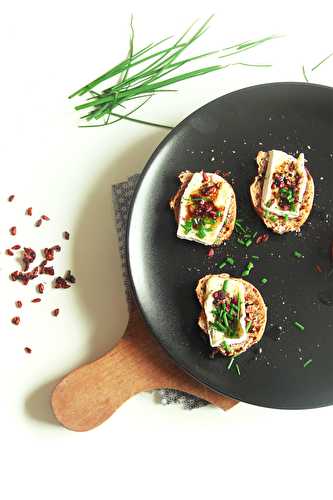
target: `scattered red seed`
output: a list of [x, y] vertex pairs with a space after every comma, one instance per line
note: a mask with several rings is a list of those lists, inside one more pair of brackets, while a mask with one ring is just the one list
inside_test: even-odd
[[68, 270], [65, 276], [65, 280], [69, 282], [74, 284], [75, 282], [76, 284], [76, 279], [74, 275], [72, 274], [70, 270]]
[[8, 197], [8, 201], [11, 202], [14, 200], [15, 196], [16, 195], [11, 195]]
[[16, 307], [18, 308], [22, 308], [22, 301], [18, 300], [15, 302]]
[[36, 253], [33, 249], [28, 247], [24, 247], [23, 258], [23, 270], [26, 271], [29, 269], [29, 265], [34, 261], [36, 257]]
[[13, 250], [18, 250], [22, 247], [21, 246], [17, 244], [13, 246], [10, 248]]
[[207, 182], [209, 179], [209, 178], [206, 172], [202, 171], [202, 173], [203, 181]]
[[60, 252], [61, 250], [61, 249], [60, 245], [56, 245], [51, 248], [57, 252]]
[[15, 325], [19, 325], [20, 321], [20, 317], [16, 316], [12, 318], [11, 322]]
[[34, 298], [36, 299], [32, 299], [31, 302], [33, 303], [37, 303], [41, 302], [41, 298]]
[[318, 264], [316, 264], [315, 267], [316, 271], [320, 273], [322, 272], [322, 269], [320, 265]]
[[17, 230], [15, 226], [14, 226], [10, 228], [10, 234], [14, 236], [16, 235]]
[[19, 271], [16, 271], [12, 272], [10, 276], [11, 276], [12, 281], [17, 281], [19, 275]]
[[42, 219], [38, 219], [35, 223], [36, 228], [37, 227], [40, 227], [42, 223]]
[[14, 254], [12, 250], [8, 249], [6, 249], [6, 254], [10, 256], [13, 256]]
[[222, 172], [222, 177], [223, 177], [225, 178], [230, 176], [231, 175], [231, 171], [226, 171]]
[[263, 234], [258, 236], [255, 242], [257, 244], [261, 244], [267, 242], [269, 238], [269, 235], [266, 233]]
[[52, 261], [54, 258], [54, 252], [53, 248], [44, 248], [44, 250], [43, 252], [46, 260], [48, 261]]
[[59, 308], [57, 308], [52, 311], [52, 315], [56, 317], [59, 315]]
[[49, 221], [51, 219], [46, 215], [42, 215], [41, 218], [42, 219], [46, 221]]
[[51, 266], [47, 267], [43, 267], [41, 272], [42, 275], [43, 273], [48, 275], [52, 275], [53, 277], [54, 273], [54, 268]]
[[29, 354], [32, 352], [32, 349], [28, 347], [26, 347], [25, 346], [24, 351]]
[[214, 250], [213, 248], [210, 248], [208, 252], [208, 256], [209, 258], [214, 256], [215, 251]]
[[30, 207], [26, 209], [26, 215], [31, 216], [32, 216], [32, 207]]
[[65, 240], [69, 240], [70, 238], [70, 233], [66, 231], [64, 231], [63, 234], [63, 236]]
[[43, 283], [39, 283], [37, 286], [37, 291], [41, 294], [43, 294], [44, 290], [44, 285]]
[[66, 281], [65, 279], [59, 276], [55, 279], [54, 286], [55, 288], [59, 288], [66, 289], [70, 287], [70, 286]]

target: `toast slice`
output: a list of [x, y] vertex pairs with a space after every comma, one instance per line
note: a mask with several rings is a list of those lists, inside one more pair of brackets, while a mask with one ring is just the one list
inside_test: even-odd
[[259, 151], [256, 159], [258, 166], [258, 173], [250, 187], [250, 193], [252, 204], [256, 212], [267, 227], [276, 233], [281, 234], [289, 232], [299, 232], [301, 227], [306, 221], [310, 214], [313, 205], [314, 195], [314, 184], [313, 179], [308, 170], [306, 168], [307, 182], [298, 217], [296, 218], [290, 218], [287, 220], [282, 216], [278, 216], [272, 220], [264, 215], [265, 213], [261, 205], [262, 194], [265, 174], [268, 163], [269, 152]]
[[[265, 330], [267, 319], [267, 308], [259, 291], [250, 283], [240, 278], [232, 278], [232, 280], [240, 281], [243, 285], [245, 290], [245, 294], [246, 320], [252, 322], [248, 331], [248, 335], [243, 343], [236, 344], [229, 346], [227, 350], [224, 345], [221, 345], [216, 348], [222, 355], [231, 357], [236, 356], [244, 352], [258, 342], [259, 342], [263, 335]], [[200, 304], [202, 307], [198, 320], [198, 324], [203, 331], [208, 335], [208, 328], [206, 315], [204, 309], [204, 304], [206, 296], [206, 286], [207, 280], [213, 276], [213, 275], [207, 275], [199, 280], [195, 291]], [[214, 275], [226, 279], [231, 278], [229, 274], [223, 273], [218, 275]]]
[[[225, 183], [229, 186], [232, 191], [231, 201], [228, 212], [226, 217], [225, 222], [212, 246], [217, 246], [222, 245], [223, 241], [228, 240], [231, 236], [234, 229], [236, 218], [237, 211], [236, 198], [235, 194], [230, 184], [222, 177], [220, 177], [221, 183]], [[181, 185], [176, 193], [171, 199], [169, 203], [170, 208], [173, 210], [176, 222], [179, 223], [180, 210], [181, 202], [183, 195], [187, 187], [193, 176], [193, 173], [187, 170], [180, 173], [178, 177], [180, 181]]]

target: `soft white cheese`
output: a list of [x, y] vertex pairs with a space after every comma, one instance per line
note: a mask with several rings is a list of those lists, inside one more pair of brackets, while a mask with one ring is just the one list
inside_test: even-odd
[[187, 234], [183, 226], [187, 218], [187, 211], [191, 194], [198, 192], [198, 191], [204, 183], [202, 173], [199, 173], [194, 173], [191, 180], [185, 190], [182, 197], [180, 205], [179, 221], [178, 226], [177, 235], [179, 238], [197, 242], [206, 245], [213, 245], [215, 242], [227, 217], [232, 197], [232, 189], [228, 183], [223, 178], [216, 174], [210, 173], [206, 174], [212, 183], [221, 183], [216, 199], [214, 200], [214, 204], [222, 213], [222, 220], [212, 227], [211, 231], [207, 231], [204, 238], [199, 238], [197, 234], [197, 229], [192, 228]]
[[[282, 151], [274, 150], [269, 151], [269, 158], [263, 186], [261, 205], [264, 210], [272, 214], [279, 216], [288, 216], [288, 218], [297, 218], [299, 215], [302, 202], [307, 182], [307, 178], [304, 163], [304, 155], [302, 152], [297, 159], [290, 155], [289, 155]], [[282, 210], [278, 205], [278, 201], [272, 193], [272, 184], [274, 180], [274, 173], [280, 173], [285, 163], [289, 164], [294, 162], [296, 172], [300, 175], [298, 200], [295, 204], [295, 210]], [[273, 200], [273, 203], [269, 203]]]
[[[214, 347], [220, 346], [224, 341], [228, 345], [233, 345], [241, 343], [248, 337], [248, 333], [246, 330], [246, 324], [245, 320], [246, 316], [245, 305], [245, 292], [244, 285], [239, 281], [230, 278], [224, 279], [219, 276], [212, 276], [207, 280], [206, 287], [206, 292], [204, 304], [204, 310], [207, 318], [208, 332], [211, 346]], [[238, 297], [238, 293], [241, 299], [240, 314], [238, 328], [239, 338], [233, 338], [225, 337], [224, 333], [212, 327], [211, 324], [215, 322], [215, 317], [212, 311], [217, 308], [215, 307], [213, 293], [223, 289], [223, 285], [227, 279], [226, 292], [232, 297]]]

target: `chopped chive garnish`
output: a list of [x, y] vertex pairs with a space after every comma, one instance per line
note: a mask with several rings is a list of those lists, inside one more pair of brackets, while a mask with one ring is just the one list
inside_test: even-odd
[[239, 291], [238, 294], [238, 301], [237, 306], [238, 312], [237, 316], [238, 318], [239, 319], [241, 311], [241, 305], [242, 301], [241, 300], [241, 295]]
[[268, 281], [269, 280], [265, 277], [263, 277], [262, 279], [261, 277], [261, 282], [262, 284], [266, 284]]
[[294, 323], [294, 327], [295, 325], [299, 330], [304, 331], [305, 329], [305, 327], [303, 325], [296, 321], [294, 321], [293, 325]]
[[226, 265], [226, 263], [227, 262], [223, 261], [218, 265], [219, 269], [223, 269]]
[[259, 256], [255, 255], [252, 255], [251, 258], [255, 260], [259, 260]]
[[284, 216], [284, 220], [287, 221], [289, 218], [288, 214], [285, 214]]
[[223, 314], [223, 318], [224, 324], [227, 326], [225, 327], [229, 327], [229, 325], [227, 317], [227, 313], [225, 311]]
[[312, 363], [312, 359], [308, 359], [304, 364], [303, 367], [305, 368]]
[[230, 352], [230, 348], [227, 342], [225, 340], [222, 342], [222, 347], [227, 351], [225, 352]]
[[304, 256], [298, 251], [294, 251], [293, 254], [296, 258], [303, 258]]
[[238, 376], [240, 376], [241, 373], [240, 370], [238, 363], [236, 363], [235, 366]]
[[246, 325], [246, 332], [250, 332], [249, 331], [252, 325], [252, 321], [249, 321]]
[[229, 280], [225, 280], [223, 284], [223, 292], [226, 292], [227, 291], [228, 281]]
[[272, 222], [276, 222], [278, 218], [277, 216], [273, 215], [272, 214], [269, 218]]
[[243, 271], [241, 275], [242, 277], [247, 276], [250, 274], [250, 271], [246, 269], [246, 270]]
[[232, 357], [227, 367], [227, 371], [228, 369], [229, 371], [232, 366], [234, 361], [234, 357]]
[[254, 265], [251, 261], [247, 264], [247, 269], [249, 270], [253, 269]]
[[237, 241], [239, 243], [244, 246], [245, 244], [244, 240], [238, 238]]
[[229, 265], [234, 265], [235, 263], [235, 262], [234, 258], [230, 257], [226, 258], [226, 263], [231, 264]]
[[256, 237], [258, 234], [257, 230], [252, 236], [253, 239], [256, 238]]
[[252, 243], [253, 242], [252, 239], [249, 239], [245, 241], [245, 246], [248, 248]]
[[236, 226], [241, 232], [245, 233], [246, 231], [246, 230], [238, 220], [237, 219], [235, 223]]

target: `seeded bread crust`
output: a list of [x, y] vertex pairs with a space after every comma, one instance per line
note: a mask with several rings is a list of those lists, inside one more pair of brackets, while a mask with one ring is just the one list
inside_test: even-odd
[[264, 217], [264, 211], [261, 206], [261, 202], [264, 179], [269, 153], [267, 152], [259, 151], [257, 156], [258, 174], [250, 187], [250, 194], [253, 207], [266, 226], [274, 231], [275, 233], [282, 234], [289, 232], [299, 232], [301, 227], [306, 221], [310, 214], [312, 208], [314, 196], [314, 184], [313, 179], [308, 170], [306, 168], [307, 176], [307, 183], [299, 215], [297, 218], [285, 220], [283, 217], [278, 217], [276, 221], [272, 221]]
[[[236, 197], [234, 192], [232, 188], [228, 182], [228, 184], [232, 190], [232, 197], [230, 207], [224, 224], [213, 246], [217, 246], [222, 245], [223, 241], [228, 240], [231, 236], [234, 229], [236, 218], [237, 212]], [[187, 170], [188, 171], [181, 172], [178, 177], [180, 181], [181, 185], [177, 192], [171, 199], [169, 203], [170, 208], [173, 210], [177, 224], [178, 224], [179, 220], [179, 215], [180, 209], [181, 199], [187, 186], [192, 178], [193, 173]], [[227, 181], [222, 178], [222, 181], [227, 183]]]
[[[243, 343], [233, 346], [227, 351], [224, 347], [220, 346], [216, 348], [222, 355], [231, 357], [236, 356], [244, 352], [258, 342], [259, 342], [263, 335], [265, 330], [267, 319], [267, 308], [259, 291], [250, 283], [240, 278], [231, 278], [241, 282], [244, 285], [245, 291], [246, 311], [247, 317], [252, 323], [249, 332], [249, 336]], [[213, 276], [218, 276], [224, 279], [229, 279], [231, 275], [223, 273], [224, 274], [212, 275], [207, 275], [200, 279], [198, 283], [195, 291], [200, 304], [202, 307], [198, 320], [198, 324], [203, 331], [208, 335], [208, 328], [206, 315], [203, 308], [206, 294], [206, 284], [208, 279]]]

